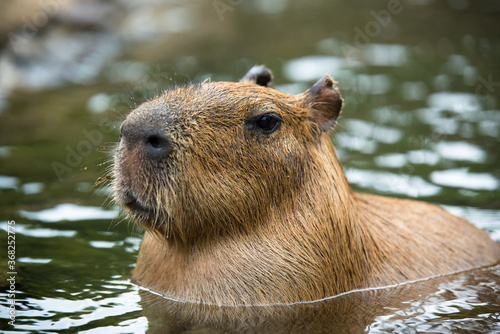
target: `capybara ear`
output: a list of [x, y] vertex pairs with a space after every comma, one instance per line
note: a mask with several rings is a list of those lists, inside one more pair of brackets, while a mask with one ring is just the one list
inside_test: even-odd
[[269, 69], [262, 65], [258, 65], [260, 66], [255, 66], [250, 69], [240, 81], [241, 82], [245, 82], [254, 83], [258, 85], [267, 87], [268, 83], [273, 79], [272, 73]]
[[336, 81], [327, 74], [319, 80], [307, 91], [303, 94], [306, 101], [314, 111], [313, 119], [317, 124], [322, 132], [330, 129], [334, 126], [343, 106], [343, 100], [338, 90]]

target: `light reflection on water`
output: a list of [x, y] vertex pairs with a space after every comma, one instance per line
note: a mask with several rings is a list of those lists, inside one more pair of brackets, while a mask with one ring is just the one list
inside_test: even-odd
[[346, 60], [341, 58], [329, 56], [310, 56], [302, 58], [290, 60], [285, 63], [283, 71], [286, 78], [292, 81], [314, 81], [321, 77], [326, 73], [337, 74], [341, 69], [345, 69], [347, 64]]
[[114, 219], [118, 217], [118, 210], [105, 210], [97, 207], [86, 207], [68, 203], [66, 204], [59, 204], [54, 207], [36, 212], [32, 212], [21, 210], [19, 211], [19, 215], [24, 218], [31, 220], [37, 220], [43, 222], [73, 221], [77, 221], [99, 219]]
[[433, 182], [437, 184], [450, 187], [470, 189], [473, 190], [487, 190], [492, 191], [497, 190], [500, 186], [499, 180], [487, 173], [474, 173], [468, 172], [467, 168], [461, 168], [457, 169], [452, 169], [441, 171], [435, 171], [431, 173], [430, 177]]
[[[222, 22], [210, 2], [167, 5], [152, 1], [146, 6], [129, 3], [91, 29], [78, 25], [66, 27], [63, 20], [49, 24], [39, 36], [28, 41], [29, 48], [17, 54], [9, 51], [0, 53], [0, 103], [2, 131], [0, 153], [1, 234], [5, 237], [8, 219], [16, 221], [19, 310], [16, 331], [109, 333], [140, 332], [160, 325], [144, 296], [128, 281], [140, 244], [140, 231], [119, 217], [117, 209], [106, 206], [110, 189], [93, 187], [94, 180], [105, 175], [103, 164], [119, 136], [116, 132], [99, 145], [105, 147], [102, 154], [91, 154], [60, 183], [55, 177], [50, 163], [66, 161], [66, 146], [76, 148], [83, 139], [82, 132], [102, 117], [110, 117], [118, 129], [122, 117], [136, 104], [170, 86], [212, 76], [235, 80], [254, 63], [266, 63], [275, 73], [276, 88], [295, 95], [308, 89], [312, 82], [328, 72], [337, 79], [346, 103], [333, 140], [354, 190], [430, 201], [473, 222], [500, 242], [499, 164], [500, 118], [497, 86], [487, 84], [500, 80], [496, 63], [498, 44], [489, 34], [499, 29], [462, 34], [458, 41], [436, 35], [450, 35], [445, 26], [434, 31], [420, 23], [436, 10], [449, 19], [469, 22], [461, 16], [476, 12], [472, 2], [467, 12], [450, 12], [459, 2], [420, 1], [410, 9], [410, 2], [381, 36], [374, 36], [369, 43], [346, 56], [345, 45], [353, 46], [353, 27], [365, 28], [370, 10], [380, 10], [373, 1], [362, 6], [325, 2], [321, 5], [331, 11], [305, 8], [285, 0], [245, 2], [224, 13]], [[473, 332], [500, 331], [499, 266], [447, 278], [435, 284], [437, 291], [414, 297], [408, 291], [418, 292], [422, 285], [408, 285], [410, 290], [394, 289], [394, 295], [409, 299], [397, 302], [381, 293], [344, 300], [350, 303], [369, 298], [347, 313], [332, 304], [315, 304], [313, 309], [293, 310], [303, 318], [275, 319], [274, 328], [283, 331], [293, 324], [300, 328], [319, 308], [325, 317], [320, 324], [328, 327], [337, 320], [359, 321], [357, 330], [373, 332], [445, 331], [467, 327]], [[300, 38], [299, 30], [287, 29], [290, 41], [278, 27], [290, 27], [290, 23], [317, 16], [307, 22], [308, 31]], [[14, 92], [14, 88], [42, 89], [64, 87], [38, 95]], [[382, 315], [369, 307], [382, 299], [388, 302]], [[0, 314], [6, 319], [6, 293], [0, 293]], [[419, 15], [417, 31], [405, 22], [416, 22], [411, 13]], [[470, 16], [478, 24], [488, 19], [482, 15]], [[374, 315], [367, 323], [356, 311]], [[85, 20], [104, 16], [100, 8]], [[5, 272], [4, 253], [0, 253], [1, 270]], [[33, 49], [46, 50], [43, 55], [30, 54]], [[0, 331], [12, 330], [2, 323]], [[63, 86], [73, 82], [82, 86]]]
[[[16, 228], [16, 234], [22, 235], [39, 238], [44, 238], [65, 237], [69, 238], [75, 236], [77, 232], [73, 231], [62, 230], [47, 228], [38, 228], [27, 225], [23, 225], [17, 224], [15, 230]], [[8, 226], [8, 222], [0, 222], [0, 228], [6, 232], [9, 230]]]
[[[102, 288], [109, 291], [108, 295], [95, 295], [89, 298], [81, 298], [75, 293], [71, 299], [53, 298], [45, 298], [41, 299], [27, 298], [25, 303], [26, 307], [17, 313], [20, 324], [16, 326], [18, 330], [43, 332], [41, 331], [57, 332], [80, 328], [84, 329], [89, 324], [101, 322], [105, 323], [112, 319], [116, 319], [116, 324], [112, 326], [100, 326], [94, 329], [89, 328], [90, 332], [101, 333], [141, 333], [147, 325], [146, 318], [140, 316], [141, 308], [139, 304], [140, 298], [136, 288], [126, 282], [112, 281], [107, 284], [103, 284]], [[126, 319], [134, 315], [134, 319]]]
[[427, 197], [435, 195], [440, 192], [441, 188], [427, 182], [419, 176], [398, 173], [398, 174], [386, 172], [366, 171], [354, 169], [346, 169], [346, 175], [350, 183], [357, 185], [365, 189], [371, 189], [377, 192], [394, 195], [396, 194], [400, 195], [403, 194], [410, 197]]

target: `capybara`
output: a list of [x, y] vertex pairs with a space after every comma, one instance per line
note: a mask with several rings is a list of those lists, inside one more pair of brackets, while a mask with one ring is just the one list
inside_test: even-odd
[[336, 124], [343, 102], [335, 81], [327, 74], [303, 94], [291, 95], [267, 87], [272, 73], [262, 65], [251, 69], [240, 82], [205, 82], [174, 88], [141, 105], [130, 113], [122, 125], [120, 139], [116, 150], [113, 187], [116, 202], [123, 206], [133, 220], [141, 224], [146, 230], [133, 276], [138, 284], [170, 298], [189, 302], [222, 305], [256, 305], [317, 300], [355, 289], [384, 286], [494, 264], [500, 260], [500, 246], [483, 231], [437, 206], [417, 201], [391, 198], [352, 192], [337, 158], [329, 133]]

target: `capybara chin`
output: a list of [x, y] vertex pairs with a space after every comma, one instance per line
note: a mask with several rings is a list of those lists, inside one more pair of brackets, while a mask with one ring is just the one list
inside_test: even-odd
[[500, 247], [482, 230], [434, 205], [416, 201], [389, 198], [352, 192], [336, 156], [329, 134], [344, 104], [335, 81], [327, 74], [303, 94], [290, 95], [267, 87], [272, 75], [265, 67], [259, 66], [251, 69], [239, 83], [221, 82], [205, 82], [172, 89], [133, 110], [121, 126], [121, 134], [115, 156], [114, 191], [116, 201], [123, 206], [132, 218], [146, 228], [133, 278], [138, 284], [168, 297], [190, 302], [224, 305], [249, 305], [309, 301], [331, 296], [354, 289], [382, 286], [493, 264], [500, 260]]

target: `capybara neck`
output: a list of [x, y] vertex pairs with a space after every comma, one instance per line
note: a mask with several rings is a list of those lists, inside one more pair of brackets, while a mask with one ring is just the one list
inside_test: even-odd
[[209, 82], [175, 88], [140, 106], [130, 114], [122, 125], [120, 140], [116, 151], [113, 188], [116, 202], [123, 206], [132, 218], [146, 229], [133, 278], [138, 284], [169, 297], [190, 302], [224, 305], [248, 305], [295, 302], [316, 300], [359, 288], [376, 287], [445, 274], [491, 264], [500, 260], [500, 247], [484, 231], [436, 206], [420, 202], [356, 193], [351, 190], [336, 156], [329, 134], [336, 124], [343, 102], [335, 82], [327, 74], [303, 94], [289, 95], [267, 87], [272, 75], [265, 67], [254, 67], [239, 83]]

